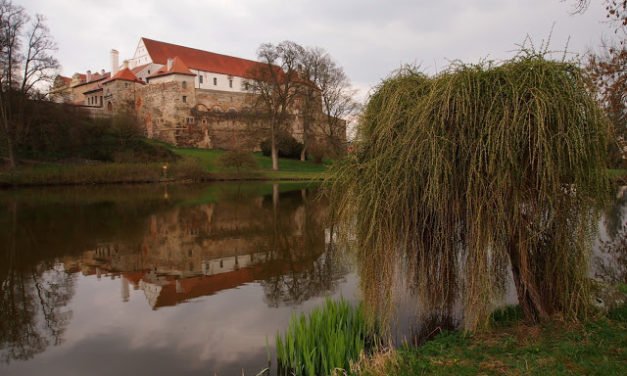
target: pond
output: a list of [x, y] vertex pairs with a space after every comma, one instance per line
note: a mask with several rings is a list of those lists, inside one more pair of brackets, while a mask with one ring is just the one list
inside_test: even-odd
[[208, 186], [135, 186], [80, 188], [52, 188], [1, 192], [0, 226], [2, 298], [0, 341], [0, 375], [35, 375], [45, 370], [48, 375], [150, 374], [155, 375], [212, 375], [255, 374], [267, 365], [266, 336], [272, 344], [277, 330], [283, 331], [293, 312], [307, 310], [319, 305], [327, 295], [356, 301], [357, 280], [345, 261], [330, 252], [324, 225], [327, 203], [317, 197], [315, 188], [300, 184], [224, 184]]
[[[268, 365], [267, 339], [272, 353], [275, 333], [285, 330], [293, 312], [308, 311], [322, 303], [327, 296], [342, 297], [353, 303], [361, 300], [358, 264], [331, 244], [332, 232], [325, 219], [330, 206], [312, 184], [227, 183], [207, 185], [152, 185], [26, 189], [0, 192], [0, 280], [2, 290], [0, 312], [0, 375], [69, 375], [140, 374], [163, 375], [254, 375]], [[440, 327], [459, 327], [463, 312], [455, 297], [427, 308], [429, 296], [405, 276], [399, 284], [409, 288], [396, 302], [395, 333], [412, 333], [423, 339]], [[627, 200], [621, 197], [605, 214], [596, 247], [592, 274], [614, 280], [624, 279]], [[431, 281], [429, 285], [437, 296], [437, 283], [449, 285], [448, 281]], [[510, 287], [505, 300], [516, 303]]]

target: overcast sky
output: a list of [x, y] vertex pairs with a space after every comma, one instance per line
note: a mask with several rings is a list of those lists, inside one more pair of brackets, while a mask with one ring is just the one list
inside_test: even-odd
[[59, 47], [57, 56], [62, 65], [62, 74], [70, 76], [75, 72], [110, 70], [109, 52], [113, 47], [119, 51], [121, 61], [132, 56], [140, 37], [144, 37], [234, 56], [255, 59], [257, 47], [262, 43], [292, 40], [304, 46], [318, 46], [326, 49], [345, 70], [355, 86], [365, 92], [403, 64], [418, 64], [429, 74], [440, 70], [451, 60], [460, 59], [466, 62], [476, 62], [483, 58], [498, 60], [510, 57], [526, 35], [530, 35], [537, 45], [548, 38], [553, 27], [550, 48], [563, 51], [568, 41], [568, 51], [581, 52], [598, 45], [602, 36], [611, 34], [608, 25], [603, 23], [604, 13], [600, 0], [593, 0], [590, 8], [584, 15], [570, 15], [575, 0], [406, 0], [286, 0], [24, 0], [13, 0], [32, 14], [40, 13], [46, 16], [48, 25]]

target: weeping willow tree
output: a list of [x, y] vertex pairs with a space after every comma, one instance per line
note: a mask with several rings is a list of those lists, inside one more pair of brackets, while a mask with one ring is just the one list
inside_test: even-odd
[[506, 264], [511, 268], [519, 302], [528, 320], [539, 321], [557, 314], [573, 320], [586, 312], [589, 298], [588, 260], [599, 211], [609, 189], [606, 171], [608, 123], [597, 103], [587, 90], [581, 70], [574, 63], [550, 61], [541, 56], [527, 54], [499, 64], [466, 65], [457, 63], [433, 77], [406, 69], [382, 82], [370, 98], [359, 129], [357, 151], [334, 167], [330, 190], [336, 217], [344, 226], [344, 233], [357, 238], [364, 294], [371, 307], [383, 311], [391, 309], [392, 281], [397, 270], [396, 256], [419, 257], [422, 272], [437, 271], [456, 257], [462, 265], [465, 321], [466, 329], [480, 328], [487, 323], [495, 291], [501, 291], [502, 278], [494, 271]]

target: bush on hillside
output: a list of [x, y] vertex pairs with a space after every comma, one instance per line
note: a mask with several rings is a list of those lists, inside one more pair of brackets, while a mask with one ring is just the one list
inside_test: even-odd
[[24, 158], [42, 160], [53, 160], [84, 159], [111, 162], [134, 162], [173, 161], [179, 158], [175, 153], [163, 146], [146, 142], [142, 137], [142, 130], [135, 117], [131, 114], [122, 113], [109, 118], [93, 118], [83, 109], [73, 106], [43, 101], [30, 101], [28, 105], [27, 115], [25, 120], [26, 126], [18, 139], [18, 145], [20, 156]]
[[217, 160], [218, 165], [226, 169], [235, 168], [238, 174], [242, 170], [257, 169], [258, 165], [252, 154], [248, 151], [238, 149], [234, 149], [225, 152], [218, 157]]
[[[276, 143], [278, 150], [279, 157], [284, 158], [299, 159], [303, 146], [303, 144], [299, 142], [293, 137], [288, 134], [282, 133], [277, 135]], [[264, 156], [271, 156], [271, 141], [269, 138], [261, 142], [260, 146]]]

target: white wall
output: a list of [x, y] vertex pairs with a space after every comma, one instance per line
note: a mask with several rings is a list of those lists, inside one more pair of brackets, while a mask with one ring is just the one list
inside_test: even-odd
[[133, 58], [129, 60], [129, 68], [131, 69], [137, 66], [145, 64], [153, 62], [152, 61], [146, 49], [142, 39], [141, 38], [134, 54]]
[[[195, 70], [197, 69], [189, 69], [192, 73], [196, 74], [195, 81], [195, 87], [202, 89], [215, 90], [231, 92], [245, 92], [243, 85], [244, 81], [242, 77], [228, 75], [210, 72]], [[203, 78], [203, 83], [199, 83], [199, 73]], [[229, 79], [232, 79], [232, 87], [229, 86]], [[217, 85], [214, 85], [214, 78], [217, 78]]]
[[152, 63], [151, 63], [144, 67], [143, 69], [136, 73], [136, 76], [141, 80], [145, 82], [146, 82], [146, 77], [147, 77], [157, 72], [163, 65]]

